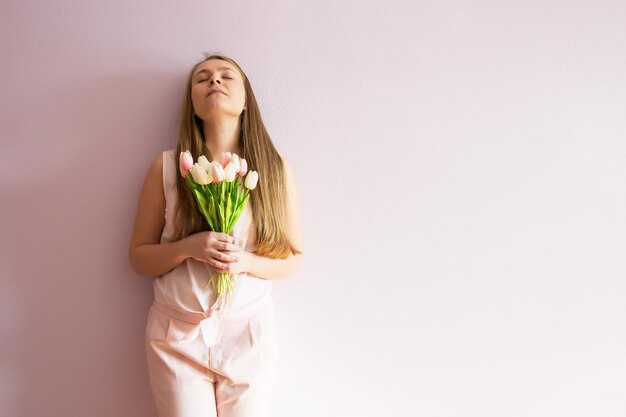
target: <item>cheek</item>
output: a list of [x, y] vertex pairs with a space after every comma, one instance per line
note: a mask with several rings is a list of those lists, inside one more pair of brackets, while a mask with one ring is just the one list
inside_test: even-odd
[[245, 90], [242, 85], [242, 87], [237, 87], [236, 91], [233, 91], [233, 95], [236, 97], [236, 101], [241, 104], [245, 103]]
[[200, 105], [202, 104], [203, 92], [201, 88], [192, 88], [191, 96], [193, 104], [196, 105]]

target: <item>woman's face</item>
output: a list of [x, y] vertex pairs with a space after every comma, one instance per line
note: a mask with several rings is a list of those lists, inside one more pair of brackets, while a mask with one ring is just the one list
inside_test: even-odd
[[219, 59], [211, 59], [201, 63], [196, 69], [192, 76], [191, 93], [194, 110], [197, 116], [204, 120], [226, 116], [239, 117], [245, 106], [245, 90], [243, 80], [241, 75], [233, 65], [227, 61]]

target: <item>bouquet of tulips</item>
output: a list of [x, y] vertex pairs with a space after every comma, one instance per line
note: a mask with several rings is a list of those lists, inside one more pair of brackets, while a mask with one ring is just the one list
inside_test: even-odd
[[[194, 163], [192, 154], [187, 150], [179, 154], [179, 166], [181, 174], [195, 197], [199, 209], [212, 231], [230, 234], [233, 228], [249, 199], [249, 191], [256, 187], [258, 180], [258, 172], [253, 170], [248, 171], [246, 159], [241, 158], [235, 153], [223, 152], [221, 157], [210, 163], [203, 154]], [[218, 298], [224, 296], [229, 297], [235, 287], [235, 280], [230, 273], [214, 271], [205, 287], [212, 283], [214, 278], [217, 273], [217, 289]]]

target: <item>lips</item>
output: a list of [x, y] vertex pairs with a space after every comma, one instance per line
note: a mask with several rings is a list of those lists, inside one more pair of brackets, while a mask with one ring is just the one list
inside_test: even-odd
[[212, 94], [215, 93], [220, 93], [225, 95], [225, 93], [223, 91], [219, 90], [214, 90], [210, 91], [207, 95], [207, 96]]

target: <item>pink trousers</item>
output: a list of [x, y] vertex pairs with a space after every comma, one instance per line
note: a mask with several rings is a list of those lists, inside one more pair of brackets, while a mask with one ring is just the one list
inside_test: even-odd
[[149, 311], [145, 337], [149, 381], [159, 417], [268, 417], [275, 380], [278, 351], [273, 300], [238, 315], [220, 317], [220, 331], [215, 341], [208, 344], [203, 338], [200, 323], [208, 317], [199, 312], [186, 312], [155, 300]]

